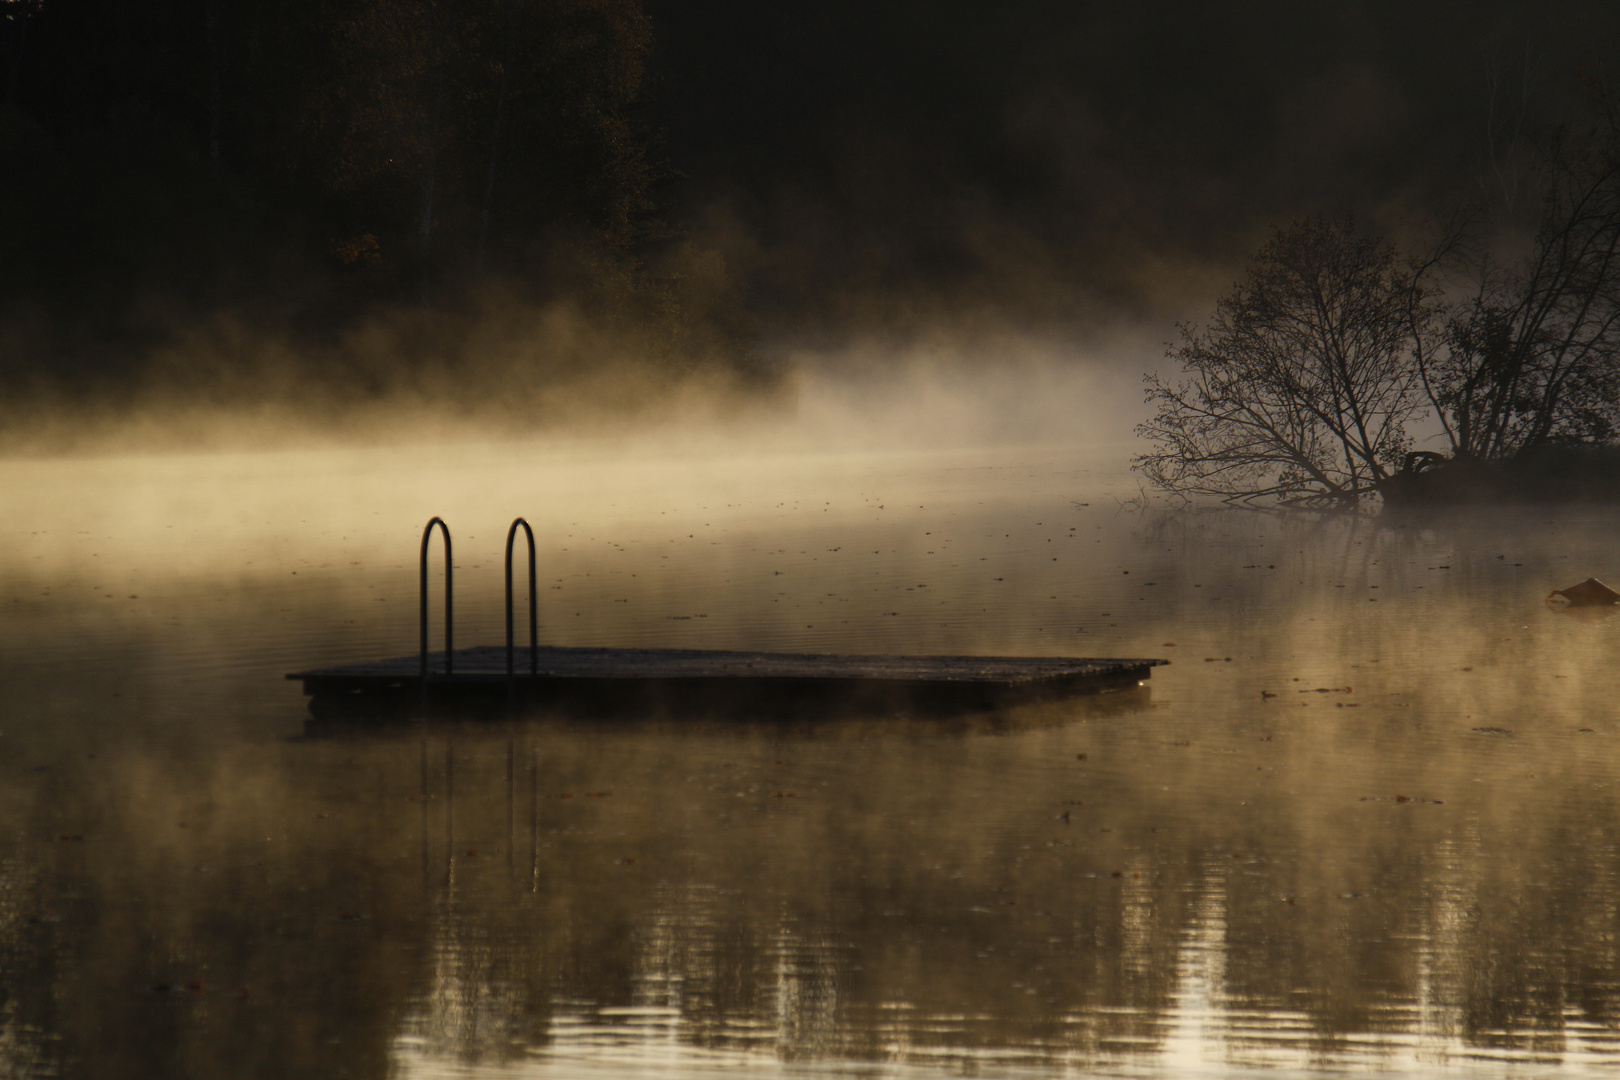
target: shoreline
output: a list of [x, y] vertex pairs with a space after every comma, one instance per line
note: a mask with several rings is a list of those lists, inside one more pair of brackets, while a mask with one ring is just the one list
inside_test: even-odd
[[1381, 484], [1378, 490], [1386, 506], [1411, 507], [1503, 503], [1571, 504], [1620, 504], [1620, 446], [1547, 446], [1525, 457], [1503, 462], [1450, 459], [1421, 468], [1401, 470]]

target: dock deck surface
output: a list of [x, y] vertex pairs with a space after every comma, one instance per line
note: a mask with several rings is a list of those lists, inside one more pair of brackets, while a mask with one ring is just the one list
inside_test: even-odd
[[[1011, 696], [1059, 696], [1135, 685], [1166, 660], [1124, 658], [850, 655], [641, 648], [539, 647], [532, 672], [528, 648], [516, 649], [514, 678], [508, 683], [506, 648], [490, 646], [454, 650], [451, 674], [446, 676], [444, 652], [430, 653], [426, 693], [443, 702], [499, 695], [568, 704], [609, 699], [697, 704], [729, 698], [783, 695], [826, 697], [853, 695], [897, 704], [910, 701], [990, 703]], [[295, 672], [286, 678], [302, 681], [315, 711], [334, 702], [422, 696], [419, 654]]]

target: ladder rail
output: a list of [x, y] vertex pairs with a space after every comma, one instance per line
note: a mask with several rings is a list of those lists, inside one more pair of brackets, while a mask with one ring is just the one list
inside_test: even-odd
[[505, 551], [505, 618], [506, 674], [509, 687], [515, 684], [514, 606], [513, 573], [513, 553], [517, 531], [521, 525], [526, 537], [528, 554], [529, 674], [538, 675], [536, 549], [534, 535], [531, 527], [522, 516], [512, 522], [507, 535]]
[[427, 524], [423, 531], [419, 560], [420, 585], [419, 596], [419, 618], [420, 650], [419, 673], [422, 696], [425, 702], [427, 694], [429, 637], [428, 560], [431, 538], [436, 527], [442, 532], [445, 560], [445, 661], [444, 674], [448, 679], [453, 673], [453, 563], [451, 533], [442, 518], [435, 516]]

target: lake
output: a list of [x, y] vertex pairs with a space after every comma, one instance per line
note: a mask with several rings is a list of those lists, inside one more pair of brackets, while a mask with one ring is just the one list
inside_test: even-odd
[[[1546, 507], [1322, 517], [1144, 503], [1125, 465], [1132, 447], [833, 453], [531, 444], [3, 462], [4, 542], [0, 556], [0, 1073], [76, 1077], [934, 1076], [1571, 1075], [1620, 1067], [1620, 616], [1552, 610], [1545, 595], [1590, 576], [1620, 580], [1620, 511]], [[455, 533], [458, 645], [502, 640], [502, 542], [514, 515], [535, 525], [544, 643], [827, 652], [1163, 657], [1172, 662], [1134, 691], [964, 716], [646, 717], [322, 728], [285, 672], [415, 650], [419, 533], [436, 513]]]

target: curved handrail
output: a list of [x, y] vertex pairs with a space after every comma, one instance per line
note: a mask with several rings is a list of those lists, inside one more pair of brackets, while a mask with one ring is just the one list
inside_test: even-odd
[[453, 600], [452, 581], [453, 563], [451, 537], [447, 524], [439, 517], [435, 516], [427, 523], [422, 536], [419, 565], [420, 571], [420, 610], [419, 619], [420, 641], [420, 660], [419, 671], [423, 695], [425, 698], [428, 666], [428, 553], [432, 534], [436, 525], [442, 531], [445, 555], [445, 649], [446, 657], [444, 675], [451, 676], [453, 668]]
[[533, 531], [524, 518], [518, 516], [509, 527], [506, 543], [505, 556], [506, 673], [509, 684], [515, 679], [513, 613], [513, 586], [512, 557], [517, 529], [521, 526], [525, 532], [528, 548], [528, 559], [530, 662], [530, 675], [538, 675], [537, 618], [536, 550]]

